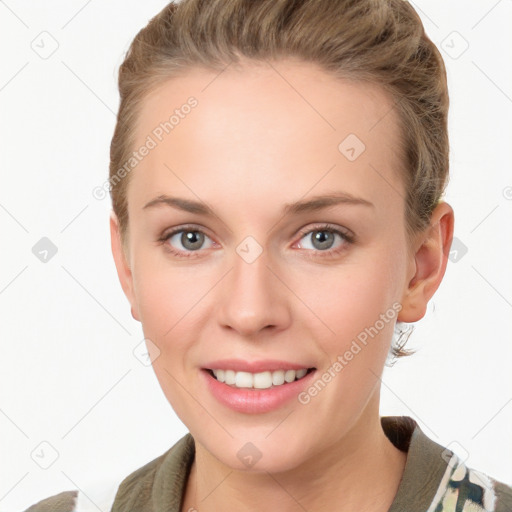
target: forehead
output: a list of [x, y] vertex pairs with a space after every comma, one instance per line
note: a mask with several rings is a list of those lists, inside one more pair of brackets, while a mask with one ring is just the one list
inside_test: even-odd
[[[305, 138], [314, 131], [323, 130], [326, 134], [337, 132], [336, 137], [348, 131], [358, 131], [362, 138], [370, 139], [371, 132], [379, 126], [375, 133], [378, 137], [385, 132], [394, 136], [397, 120], [392, 98], [383, 88], [373, 83], [336, 77], [312, 63], [289, 59], [280, 61], [263, 63], [248, 61], [237, 66], [232, 64], [219, 71], [197, 68], [186, 69], [175, 77], [166, 80], [146, 95], [137, 121], [136, 134], [139, 141], [161, 123], [169, 119], [173, 113], [179, 114], [192, 96], [196, 99], [200, 108], [194, 110], [194, 117], [201, 117], [202, 125], [206, 132], [213, 125], [218, 129], [209, 133], [211, 137], [222, 128], [228, 131], [240, 127], [235, 121], [240, 120], [244, 125], [244, 133], [248, 133], [251, 129], [281, 127], [287, 122], [286, 115], [296, 128], [303, 130]], [[274, 111], [274, 115], [265, 118], [265, 122], [261, 124], [261, 117], [267, 114], [269, 109]], [[309, 126], [306, 130], [296, 121], [307, 122]], [[182, 130], [177, 123], [173, 128], [174, 133]], [[224, 118], [229, 112], [230, 118]]]
[[[191, 189], [203, 193], [227, 191], [240, 198], [241, 204], [251, 196], [268, 195], [269, 190], [281, 189], [282, 195], [294, 200], [319, 183], [324, 189], [342, 184], [347, 192], [357, 195], [364, 189], [372, 196], [395, 192], [402, 186], [398, 177], [402, 158], [399, 152], [399, 123], [392, 99], [377, 85], [332, 77], [313, 64], [288, 60], [269, 63], [247, 63], [240, 67], [229, 66], [221, 72], [195, 68], [162, 84], [146, 97], [137, 122], [135, 147], [139, 148], [151, 138], [153, 147], [132, 173], [128, 196], [132, 195], [134, 200], [152, 199], [151, 194], [166, 193], [164, 181], [172, 188], [178, 187], [190, 196]], [[313, 192], [322, 192], [318, 187]]]

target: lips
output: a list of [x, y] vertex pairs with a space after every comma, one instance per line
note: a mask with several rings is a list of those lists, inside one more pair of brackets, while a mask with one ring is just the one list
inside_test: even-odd
[[216, 400], [220, 404], [234, 411], [247, 414], [261, 414], [273, 411], [297, 401], [298, 397], [312, 382], [316, 374], [316, 370], [312, 369], [301, 378], [290, 382], [286, 382], [280, 385], [273, 385], [267, 388], [261, 389], [242, 387], [240, 388], [233, 385], [229, 385], [216, 379], [212, 370], [203, 369], [200, 373], [202, 381], [209, 392]]

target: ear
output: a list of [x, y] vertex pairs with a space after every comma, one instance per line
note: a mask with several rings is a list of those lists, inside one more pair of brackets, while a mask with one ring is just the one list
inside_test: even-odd
[[429, 301], [439, 287], [445, 273], [451, 244], [453, 239], [454, 219], [453, 209], [446, 202], [441, 202], [433, 211], [429, 227], [416, 238], [408, 279], [407, 287], [404, 291], [401, 303], [403, 307], [396, 319], [400, 322], [415, 322], [423, 318]]
[[138, 321], [140, 320], [137, 304], [135, 298], [133, 282], [133, 278], [128, 259], [122, 243], [119, 222], [114, 212], [112, 210], [110, 218], [111, 247], [117, 272], [122, 288], [131, 306], [131, 313], [133, 318]]

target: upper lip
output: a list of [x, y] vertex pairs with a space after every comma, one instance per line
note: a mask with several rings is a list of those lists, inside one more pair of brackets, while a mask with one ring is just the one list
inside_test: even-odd
[[313, 368], [313, 366], [307, 364], [293, 363], [285, 361], [273, 360], [265, 360], [249, 361], [237, 359], [223, 359], [209, 362], [204, 365], [204, 369], [218, 369], [238, 371], [243, 371], [251, 373], [256, 373], [265, 371], [288, 370], [296, 370]]

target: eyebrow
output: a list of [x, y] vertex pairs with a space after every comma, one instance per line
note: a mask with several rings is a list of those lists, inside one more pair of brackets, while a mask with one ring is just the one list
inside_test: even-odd
[[[283, 216], [318, 211], [339, 204], [361, 206], [374, 207], [374, 204], [362, 198], [357, 197], [345, 192], [335, 192], [327, 195], [315, 196], [306, 200], [302, 200], [292, 203], [286, 203], [283, 208]], [[164, 195], [160, 195], [144, 205], [143, 209], [164, 206], [169, 206], [189, 213], [207, 216], [216, 216], [211, 208], [204, 203], [198, 201]]]

